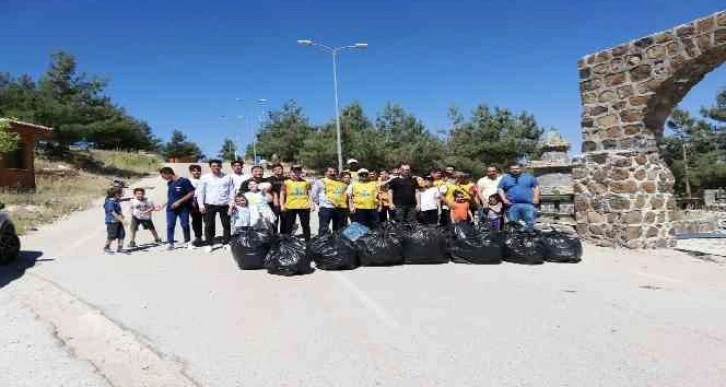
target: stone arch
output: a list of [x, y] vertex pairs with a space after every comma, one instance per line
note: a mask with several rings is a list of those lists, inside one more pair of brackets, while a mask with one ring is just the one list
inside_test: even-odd
[[574, 170], [577, 229], [584, 237], [601, 245], [617, 245], [635, 248], [644, 248], [674, 246], [673, 211], [677, 208], [673, 192], [674, 177], [658, 153], [657, 140], [662, 134], [664, 125], [673, 108], [708, 73], [726, 61], [726, 12], [722, 11], [704, 18], [587, 56], [578, 62], [582, 105], [583, 165]]

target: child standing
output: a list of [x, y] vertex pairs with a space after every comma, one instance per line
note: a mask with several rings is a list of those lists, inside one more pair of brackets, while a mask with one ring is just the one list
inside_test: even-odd
[[500, 196], [497, 194], [492, 194], [488, 199], [489, 207], [487, 213], [487, 217], [489, 224], [491, 230], [496, 231], [501, 231], [503, 220], [503, 205]]
[[244, 192], [238, 192], [235, 198], [235, 206], [229, 209], [229, 215], [231, 215], [231, 221], [234, 235], [244, 230], [247, 229], [251, 226], [251, 215], [247, 199]]
[[[276, 217], [269, 204], [273, 202], [273, 196], [269, 191], [272, 187], [268, 184], [262, 183], [258, 184], [255, 180], [248, 180], [247, 185], [248, 191], [243, 193], [247, 202], [247, 206], [249, 209], [251, 218], [250, 219], [250, 224], [256, 224], [258, 220], [263, 219], [272, 223], [276, 222]], [[260, 190], [260, 185], [266, 188], [265, 190]]]
[[454, 195], [454, 201], [450, 204], [451, 210], [451, 219], [452, 223], [461, 222], [469, 222], [473, 219], [473, 215], [471, 210], [469, 201], [462, 192], [457, 191]]
[[103, 250], [106, 253], [112, 253], [111, 248], [111, 244], [115, 239], [117, 242], [117, 253], [123, 253], [123, 241], [125, 237], [124, 221], [125, 220], [122, 214], [120, 202], [122, 195], [122, 190], [117, 187], [112, 187], [107, 190], [107, 196], [104, 203], [105, 218], [105, 222], [107, 230], [107, 240]]
[[131, 212], [130, 231], [130, 240], [128, 246], [130, 248], [136, 248], [135, 237], [140, 225], [146, 230], [150, 230], [156, 244], [161, 244], [162, 241], [156, 230], [152, 220], [151, 213], [156, 210], [154, 203], [149, 199], [145, 197], [145, 190], [142, 188], [136, 188], [132, 191], [134, 196], [130, 201]]
[[419, 211], [419, 219], [422, 224], [434, 225], [438, 223], [438, 218], [440, 207], [440, 202], [441, 194], [438, 188], [433, 186], [433, 178], [430, 176], [424, 176], [423, 181], [424, 189], [416, 191], [417, 207]]

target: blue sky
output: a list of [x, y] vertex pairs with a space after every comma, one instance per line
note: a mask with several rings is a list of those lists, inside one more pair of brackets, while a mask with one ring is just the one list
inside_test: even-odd
[[[270, 109], [280, 106], [285, 100], [296, 99], [315, 124], [334, 118], [330, 57], [322, 52], [296, 45], [296, 39], [309, 38], [332, 45], [347, 45], [362, 40], [371, 44], [369, 50], [345, 52], [340, 59], [340, 89], [341, 105], [359, 100], [372, 118], [390, 101], [397, 102], [418, 116], [431, 131], [447, 128], [446, 108], [454, 104], [467, 113], [479, 102], [534, 113], [541, 125], [557, 127], [573, 144], [578, 154], [580, 141], [577, 60], [584, 55], [725, 9], [723, 0], [613, 0], [609, 1], [521, 0], [491, 1], [474, 0], [401, 2], [376, 0], [353, 2], [321, 0], [215, 1], [107, 0], [0, 0], [0, 45], [2, 52], [0, 71], [37, 76], [47, 67], [49, 54], [60, 49], [75, 53], [83, 70], [111, 78], [110, 95], [134, 115], [150, 123], [156, 134], [167, 140], [172, 129], [181, 129], [208, 154], [216, 154], [224, 137], [235, 137], [244, 144], [251, 140], [259, 109], [256, 99], [267, 98]], [[726, 85], [726, 72], [722, 65], [693, 90], [681, 106], [695, 109], [710, 102], [718, 89]]]

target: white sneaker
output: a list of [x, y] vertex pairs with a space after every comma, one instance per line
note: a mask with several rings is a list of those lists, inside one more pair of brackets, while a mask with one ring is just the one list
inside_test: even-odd
[[192, 242], [188, 242], [186, 247], [188, 250], [192, 250], [196, 248], [195, 247]]
[[206, 246], [205, 248], [205, 252], [210, 253], [211, 253], [213, 249], [212, 246]]

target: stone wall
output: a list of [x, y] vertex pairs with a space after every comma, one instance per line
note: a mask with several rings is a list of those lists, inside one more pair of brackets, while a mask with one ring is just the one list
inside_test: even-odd
[[577, 230], [584, 237], [600, 245], [645, 248], [675, 246], [673, 211], [677, 208], [673, 192], [674, 177], [658, 153], [657, 140], [662, 134], [664, 125], [673, 108], [704, 76], [726, 60], [726, 12], [719, 13], [585, 57], [578, 62], [582, 103], [583, 165], [573, 171]]

